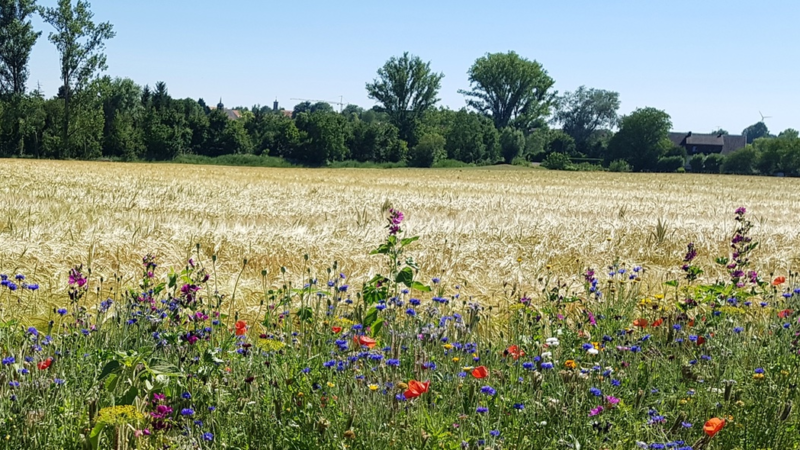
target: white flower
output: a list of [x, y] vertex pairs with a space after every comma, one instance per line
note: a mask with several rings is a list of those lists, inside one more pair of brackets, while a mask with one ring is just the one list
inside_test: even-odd
[[546, 339], [546, 344], [549, 346], [557, 347], [559, 345], [559, 341], [558, 338], [552, 337]]
[[548, 359], [552, 357], [552, 353], [550, 352], [543, 352], [541, 356], [544, 359]]
[[591, 355], [595, 355], [599, 354], [599, 352], [598, 350], [594, 348], [591, 348], [587, 350], [587, 353]]
[[563, 329], [558, 329], [556, 333], [559, 336], [563, 335]]

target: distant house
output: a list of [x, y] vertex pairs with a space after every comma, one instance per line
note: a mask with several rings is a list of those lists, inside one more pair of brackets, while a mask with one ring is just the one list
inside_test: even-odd
[[717, 153], [726, 155], [744, 147], [746, 144], [746, 137], [739, 135], [713, 134], [709, 134], [674, 132], [669, 132], [669, 138], [674, 145], [685, 148], [688, 155]]
[[[223, 110], [227, 116], [229, 120], [236, 120], [241, 119], [242, 116], [240, 111], [238, 110], [234, 110], [226, 108], [223, 108]], [[208, 107], [212, 110], [214, 110], [218, 108], [213, 106]]]

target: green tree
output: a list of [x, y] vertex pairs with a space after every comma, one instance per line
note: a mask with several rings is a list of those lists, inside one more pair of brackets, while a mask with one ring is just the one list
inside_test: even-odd
[[756, 161], [756, 150], [751, 146], [747, 146], [729, 154], [725, 157], [721, 168], [723, 173], [749, 175], [754, 173], [754, 165]]
[[729, 132], [721, 128], [719, 128], [715, 130], [712, 130], [711, 134], [717, 135], [718, 136], [725, 135], [729, 135]]
[[438, 102], [437, 96], [444, 75], [433, 72], [430, 67], [430, 62], [425, 63], [417, 56], [410, 55], [407, 51], [400, 57], [393, 57], [378, 70], [378, 77], [371, 83], [366, 83], [366, 88], [369, 98], [376, 100], [380, 104], [377, 111], [387, 113], [389, 119], [399, 130], [399, 137], [412, 145], [416, 143], [416, 128], [424, 113]]
[[128, 160], [132, 160], [140, 158], [144, 152], [144, 144], [140, 122], [144, 111], [140, 103], [141, 87], [129, 79], [116, 78], [112, 80], [104, 76], [100, 81], [101, 98], [104, 117], [103, 144], [103, 154], [107, 156], [119, 157]]
[[42, 32], [35, 32], [30, 18], [36, 10], [35, 0], [0, 0], [0, 94], [13, 94], [20, 95], [25, 93], [29, 72], [28, 65], [31, 51]]
[[692, 173], [702, 173], [704, 164], [706, 158], [704, 154], [695, 154], [689, 159], [689, 163]]
[[746, 128], [741, 133], [746, 136], [747, 144], [751, 143], [757, 139], [769, 136], [769, 129], [763, 121], [761, 121]]
[[662, 156], [673, 146], [668, 137], [668, 133], [672, 126], [670, 116], [663, 111], [653, 108], [647, 107], [638, 109], [621, 119], [619, 131], [614, 135], [609, 144], [609, 160], [621, 159], [627, 161], [635, 171], [652, 171], [656, 170], [658, 159]]
[[346, 159], [348, 151], [346, 144], [348, 133], [347, 121], [341, 114], [326, 112], [317, 112], [313, 113], [301, 113], [295, 121], [296, 126], [300, 133], [300, 144], [291, 152], [290, 157], [304, 163], [314, 165], [321, 165], [331, 161], [340, 161]]
[[529, 133], [535, 128], [543, 125], [544, 120], [549, 114], [555, 98], [555, 93], [551, 91], [554, 81], [537, 61], [528, 61], [512, 51], [507, 53], [490, 53], [477, 59], [468, 72], [469, 80], [471, 85], [470, 90], [458, 90], [468, 98], [468, 105], [481, 113], [491, 117], [498, 129], [503, 129], [510, 125]]
[[617, 125], [618, 117], [617, 112], [620, 106], [619, 94], [615, 92], [581, 86], [575, 92], [568, 92], [558, 99], [555, 120], [562, 125], [562, 130], [574, 140], [578, 151], [585, 154], [589, 152], [590, 141], [595, 131], [605, 128], [612, 128]]
[[780, 133], [779, 133], [778, 137], [781, 138], [785, 138], [796, 139], [800, 137], [800, 133], [799, 131], [792, 128], [788, 128]]
[[416, 146], [411, 149], [409, 160], [409, 165], [416, 167], [431, 167], [446, 156], [446, 152], [445, 148], [446, 142], [444, 137], [435, 133], [430, 133], [422, 136]]
[[378, 122], [367, 123], [356, 119], [352, 124], [352, 132], [349, 137], [347, 145], [350, 151], [350, 158], [363, 162], [369, 161], [380, 162], [400, 162], [405, 160], [407, 156], [407, 144], [398, 137], [398, 130], [393, 124]]
[[520, 155], [525, 147], [525, 138], [522, 132], [507, 126], [500, 135], [500, 144], [501, 154], [506, 164], [510, 164], [516, 157]]
[[703, 164], [703, 173], [720, 174], [722, 167], [725, 157], [717, 153], [714, 153], [707, 155]]
[[577, 156], [576, 143], [572, 136], [560, 130], [551, 130], [548, 134], [548, 141], [545, 148], [547, 153], [562, 153], [571, 156]]
[[452, 122], [444, 135], [446, 142], [447, 158], [469, 163], [494, 162], [499, 158], [499, 133], [491, 120], [479, 114], [469, 111], [464, 108], [453, 114]]
[[[112, 25], [107, 22], [96, 24], [92, 21], [94, 16], [87, 1], [78, 0], [74, 7], [71, 0], [58, 0], [58, 6], [51, 8], [40, 8], [40, 12], [45, 22], [51, 25], [56, 31], [49, 34], [48, 38], [56, 46], [61, 58], [60, 70], [63, 94], [63, 112], [61, 134], [61, 148], [69, 152], [73, 132], [70, 128], [74, 113], [71, 109], [71, 103], [91, 82], [98, 72], [107, 69], [106, 57], [103, 52], [105, 41], [115, 36]], [[62, 153], [60, 156], [69, 156]]]

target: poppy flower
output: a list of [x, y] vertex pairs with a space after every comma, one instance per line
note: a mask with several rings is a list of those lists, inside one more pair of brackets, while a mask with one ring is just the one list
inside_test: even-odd
[[342, 331], [342, 327], [334, 326], [331, 329], [333, 333], [337, 334], [341, 332]]
[[778, 317], [781, 318], [785, 318], [792, 314], [794, 312], [788, 308], [777, 313]]
[[48, 358], [38, 363], [37, 366], [39, 370], [45, 370], [49, 368], [54, 360], [54, 358], [52, 357], [48, 357]]
[[522, 350], [516, 345], [512, 345], [506, 350], [506, 354], [512, 356], [514, 360], [518, 360], [521, 356], [525, 356], [525, 352]]
[[247, 330], [247, 325], [245, 321], [241, 320], [235, 323], [235, 333], [237, 336], [241, 336], [246, 334]]
[[772, 283], [773, 286], [778, 286], [782, 284], [786, 281], [785, 277], [781, 276], [775, 278]]
[[354, 336], [353, 340], [361, 346], [365, 346], [371, 349], [376, 346], [377, 341], [364, 335], [360, 335], [358, 336]]
[[472, 374], [474, 378], [480, 379], [484, 378], [488, 376], [488, 371], [486, 367], [484, 366], [480, 366], [473, 369]]
[[640, 318], [633, 321], [633, 326], [641, 328], [645, 328], [648, 326], [648, 322], [646, 319]]
[[663, 324], [664, 321], [663, 318], [659, 318], [650, 325], [653, 327], [657, 327]]
[[706, 339], [701, 335], [700, 337], [699, 335], [696, 342], [698, 346], [703, 345], [706, 341]]
[[422, 394], [428, 392], [430, 383], [431, 381], [421, 382], [414, 380], [410, 380], [408, 384], [408, 388], [403, 394], [406, 399], [409, 399], [418, 397]]
[[706, 422], [703, 428], [704, 432], [710, 437], [712, 437], [720, 431], [724, 427], [725, 423], [725, 419], [716, 418], [712, 418]]

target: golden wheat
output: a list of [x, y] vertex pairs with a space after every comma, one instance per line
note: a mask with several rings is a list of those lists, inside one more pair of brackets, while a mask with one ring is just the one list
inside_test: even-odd
[[304, 277], [304, 254], [308, 254], [311, 273], [324, 278], [326, 269], [334, 260], [355, 285], [381, 269], [382, 259], [367, 254], [385, 237], [384, 214], [389, 205], [406, 212], [406, 230], [422, 238], [411, 250], [427, 278], [438, 276], [449, 285], [462, 284], [464, 293], [490, 301], [501, 297], [516, 284], [523, 291], [532, 289], [547, 271], [566, 280], [577, 280], [585, 266], [603, 267], [617, 258], [628, 265], [641, 264], [653, 272], [656, 283], [676, 274], [687, 243], [696, 242], [700, 264], [712, 268], [714, 257], [726, 254], [735, 223], [732, 218], [735, 207], [746, 206], [756, 225], [754, 233], [761, 245], [757, 252], [757, 268], [766, 273], [785, 273], [800, 260], [800, 180], [790, 179], [677, 174], [577, 173], [507, 168], [445, 169], [440, 170], [280, 169], [152, 164], [3, 160], [0, 167], [0, 271], [25, 273], [40, 283], [44, 293], [62, 293], [69, 266], [83, 263], [91, 267], [94, 279], [119, 277], [128, 285], [140, 275], [142, 255], [155, 253], [163, 266], [183, 266], [199, 243], [202, 259], [209, 265], [212, 254], [217, 255], [216, 278], [222, 292], [231, 289], [247, 258], [239, 285], [244, 299], [253, 307], [262, 284], [261, 271], [266, 268], [270, 286], [281, 282], [280, 266], [287, 267], [287, 277], [297, 282]]

